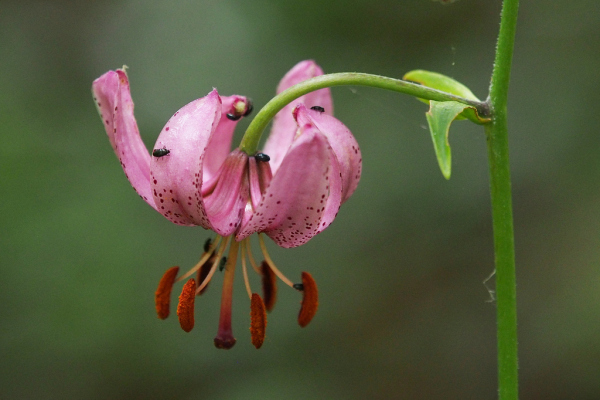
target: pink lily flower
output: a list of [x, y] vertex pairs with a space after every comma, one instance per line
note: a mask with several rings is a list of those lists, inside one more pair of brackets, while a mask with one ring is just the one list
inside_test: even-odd
[[[178, 267], [171, 268], [165, 273], [156, 293], [157, 315], [163, 319], [168, 316], [171, 289], [175, 281], [182, 281], [197, 272], [197, 279], [191, 279], [184, 285], [177, 312], [182, 328], [188, 332], [194, 325], [193, 306], [196, 295], [202, 293], [217, 269], [225, 269], [220, 322], [215, 344], [218, 348], [231, 348], [235, 343], [231, 327], [231, 312], [233, 277], [239, 250], [246, 286], [251, 302], [251, 334], [253, 344], [259, 349], [264, 339], [266, 324], [266, 312], [273, 308], [276, 297], [275, 275], [292, 287], [304, 293], [299, 319], [300, 326], [306, 326], [315, 314], [318, 304], [317, 286], [309, 273], [302, 273], [302, 283], [294, 284], [279, 271], [269, 256], [261, 234], [266, 234], [281, 247], [292, 248], [305, 243], [332, 223], [342, 203], [348, 199], [357, 187], [361, 173], [361, 154], [358, 144], [348, 128], [332, 116], [332, 101], [329, 89], [318, 90], [295, 100], [278, 113], [263, 152], [249, 155], [238, 149], [230, 151], [234, 129], [238, 120], [252, 111], [252, 102], [244, 96], [219, 96], [216, 89], [204, 97], [193, 101], [176, 112], [163, 128], [151, 154], [147, 151], [140, 137], [133, 111], [128, 79], [124, 70], [106, 72], [92, 84], [93, 95], [111, 144], [133, 188], [152, 207], [172, 222], [182, 225], [198, 225], [216, 232], [216, 238], [205, 244], [204, 253], [196, 266], [177, 279]], [[312, 61], [302, 61], [285, 75], [276, 91], [282, 91], [302, 81], [323, 74], [321, 68]], [[251, 292], [246, 265], [246, 258], [263, 279], [263, 296]], [[257, 232], [264, 260], [259, 266], [252, 255], [249, 237]], [[228, 245], [229, 251], [224, 266], [222, 260]]]

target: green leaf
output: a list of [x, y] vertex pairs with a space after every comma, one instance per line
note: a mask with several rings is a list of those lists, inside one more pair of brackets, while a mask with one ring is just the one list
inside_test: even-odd
[[470, 107], [464, 104], [452, 101], [446, 102], [439, 102], [431, 100], [430, 103], [430, 109], [426, 114], [437, 159], [442, 173], [446, 179], [450, 179], [451, 171], [451, 150], [449, 145], [448, 136], [450, 125], [464, 109]]
[[472, 92], [470, 89], [461, 83], [449, 77], [439, 73], [422, 70], [414, 70], [405, 74], [402, 79], [405, 80], [418, 83], [425, 86], [459, 96], [469, 100], [480, 101]]

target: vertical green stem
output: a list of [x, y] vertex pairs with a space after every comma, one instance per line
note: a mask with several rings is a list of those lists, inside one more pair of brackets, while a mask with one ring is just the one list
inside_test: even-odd
[[500, 400], [518, 400], [517, 312], [516, 303], [516, 284], [511, 184], [510, 175], [507, 123], [507, 101], [518, 9], [518, 0], [504, 0], [503, 5], [501, 23], [493, 72], [491, 80], [489, 102], [493, 117], [492, 122], [486, 126], [489, 166], [495, 253], [496, 277], [498, 368], [499, 396]]
[[510, 176], [508, 153], [508, 142], [506, 132], [506, 124], [495, 123], [486, 127], [487, 138], [493, 223], [496, 276], [497, 328], [499, 396], [500, 400], [518, 400], [517, 318], [516, 311], [516, 286], [512, 206]]

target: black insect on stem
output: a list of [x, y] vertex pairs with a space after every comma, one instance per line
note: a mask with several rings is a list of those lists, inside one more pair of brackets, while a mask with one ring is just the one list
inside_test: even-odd
[[315, 106], [311, 107], [311, 110], [313, 110], [317, 111], [321, 113], [325, 112], [325, 109], [323, 107], [319, 106]]
[[154, 149], [152, 153], [153, 156], [159, 158], [168, 155], [170, 152], [170, 150], [163, 147], [164, 148]]
[[256, 160], [257, 161], [262, 162], [266, 162], [270, 161], [270, 157], [266, 154], [262, 153], [258, 153], [254, 156]]
[[212, 240], [209, 238], [205, 241], [204, 246], [204, 251], [207, 252], [208, 252], [212, 243]]
[[303, 291], [304, 289], [304, 285], [301, 283], [295, 283], [297, 284], [293, 284], [293, 288], [299, 291]]

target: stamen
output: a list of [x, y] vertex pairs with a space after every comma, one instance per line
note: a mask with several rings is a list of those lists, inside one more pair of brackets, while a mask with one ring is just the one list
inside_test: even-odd
[[260, 275], [262, 273], [261, 272], [252, 254], [250, 240], [248, 239], [249, 240], [244, 240], [246, 247], [249, 261], [256, 273]]
[[190, 332], [194, 326], [194, 304], [196, 288], [196, 283], [194, 279], [189, 279], [183, 287], [181, 295], [179, 297], [179, 302], [177, 312], [181, 328], [186, 332]]
[[187, 278], [203, 266], [206, 262], [211, 256], [214, 251], [214, 249], [218, 246], [221, 241], [222, 237], [218, 234], [213, 242], [210, 246], [208, 251], [204, 253], [198, 263], [192, 268], [183, 275], [176, 280], [177, 283]]
[[265, 305], [267, 311], [271, 312], [273, 308], [276, 301], [277, 293], [276, 276], [267, 263], [263, 261], [261, 265], [262, 277], [263, 296]]
[[[197, 272], [197, 276], [196, 279], [198, 283], [198, 284], [202, 284], [206, 279], [215, 260], [216, 260], [216, 256], [214, 253], [201, 267]], [[200, 295], [204, 293], [208, 287], [208, 281], [207, 283], [203, 288], [203, 289], [198, 292], [197, 295]]]
[[293, 282], [290, 280], [284, 275], [279, 271], [271, 259], [267, 251], [262, 234], [263, 233], [259, 233], [258, 235], [259, 239], [259, 243], [262, 251], [265, 258], [265, 260], [273, 271], [284, 283], [293, 288]]
[[256, 349], [259, 349], [262, 345], [264, 341], [266, 331], [267, 319], [265, 308], [263, 301], [258, 293], [253, 293], [251, 297], [251, 324], [250, 328], [251, 336], [251, 340]]
[[237, 258], [239, 243], [234, 240], [231, 244], [227, 259], [228, 259], [226, 268], [224, 278], [221, 302], [221, 308], [218, 332], [216, 337], [214, 339], [214, 343], [217, 348], [226, 349], [232, 348], [235, 344], [237, 339], [233, 338], [231, 321], [232, 313], [232, 299], [234, 275]]
[[316, 313], [318, 306], [318, 292], [316, 283], [309, 272], [302, 272], [303, 296], [301, 307], [298, 318], [298, 322], [301, 327], [304, 327], [308, 325]]
[[[251, 290], [249, 281], [248, 276], [246, 264], [245, 249], [245, 243], [242, 243], [241, 250], [241, 261], [244, 279], [246, 289], [250, 299], [252, 300], [253, 295]], [[247, 241], [249, 239], [244, 239], [243, 242]]]
[[199, 286], [196, 292], [197, 294], [201, 292], [210, 281], [216, 270], [220, 260], [232, 236], [230, 236], [225, 238], [225, 239], [221, 244], [215, 258], [211, 268], [208, 274], [203, 282]]
[[155, 293], [155, 304], [158, 318], [162, 319], [166, 319], [169, 315], [170, 311], [170, 297], [175, 279], [179, 269], [179, 267], [175, 266], [168, 269], [163, 276], [160, 281], [157, 289]]

